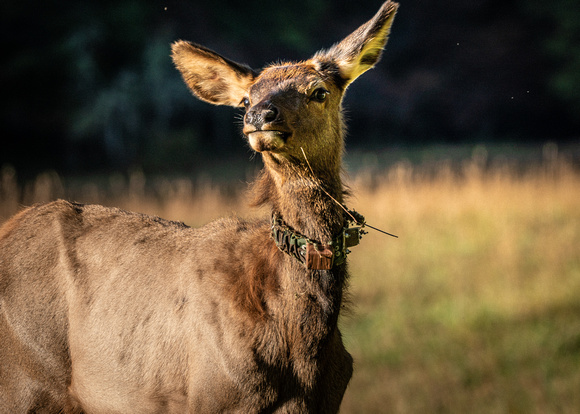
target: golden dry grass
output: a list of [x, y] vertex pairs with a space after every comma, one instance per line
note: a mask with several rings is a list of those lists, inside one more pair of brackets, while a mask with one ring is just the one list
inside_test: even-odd
[[358, 365], [343, 406], [343, 413], [420, 413], [433, 412], [456, 413], [580, 413], [580, 177], [567, 163], [548, 163], [520, 174], [505, 168], [485, 172], [475, 163], [468, 164], [460, 178], [445, 166], [429, 179], [421, 178], [411, 167], [400, 164], [383, 177], [372, 191], [365, 189], [364, 180], [355, 181], [353, 206], [364, 212], [369, 222], [401, 236], [396, 240], [371, 232], [351, 257], [353, 300], [356, 306], [355, 317], [343, 319], [346, 342]]
[[[543, 164], [523, 170], [504, 166], [484, 170], [476, 159], [458, 169], [444, 163], [429, 172], [402, 162], [384, 173], [369, 172], [357, 174], [350, 182], [354, 194], [349, 205], [365, 215], [370, 224], [399, 235], [399, 240], [371, 231], [350, 255], [352, 312], [341, 321], [347, 347], [355, 359], [355, 373], [344, 400], [342, 413], [580, 413], [580, 174], [568, 163], [554, 158]], [[56, 174], [45, 173], [21, 190], [16, 185], [12, 169], [4, 168], [0, 174], [0, 222], [16, 211], [20, 203], [27, 204], [63, 197], [83, 202], [95, 202], [158, 215], [196, 226], [220, 216], [236, 213], [240, 215], [264, 214], [248, 210], [240, 193], [202, 180], [147, 178], [136, 172], [127, 179], [117, 176], [63, 183]]]

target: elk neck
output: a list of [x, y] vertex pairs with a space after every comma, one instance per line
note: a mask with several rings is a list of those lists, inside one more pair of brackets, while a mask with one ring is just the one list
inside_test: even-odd
[[338, 203], [343, 203], [344, 190], [341, 178], [340, 156], [333, 157], [333, 162], [322, 163], [309, 158], [307, 163], [304, 158], [294, 157], [281, 159], [270, 153], [262, 153], [265, 167], [262, 172], [254, 187], [254, 205], [271, 204], [272, 213], [278, 215], [286, 224], [297, 232], [313, 240], [327, 244], [344, 227], [344, 211]]
[[[340, 173], [340, 164], [330, 169], [321, 169], [319, 163], [313, 164], [310, 159], [314, 175], [305, 161], [282, 162], [269, 153], [262, 153], [265, 166], [253, 187], [254, 205], [270, 204], [272, 213], [280, 216], [285, 223], [295, 231], [315, 241], [327, 243], [341, 231], [345, 224], [344, 211], [329, 195], [342, 204], [344, 196]], [[280, 256], [289, 266], [282, 267], [290, 271], [280, 273], [281, 291], [290, 294], [289, 303], [296, 303], [299, 308], [290, 307], [302, 315], [299, 320], [301, 325], [306, 319], [320, 328], [316, 333], [312, 331], [307, 335], [310, 339], [306, 342], [313, 346], [326, 338], [336, 326], [339, 311], [343, 302], [344, 290], [347, 283], [347, 274], [345, 266], [337, 266], [330, 270], [309, 270], [294, 257], [284, 254]], [[298, 335], [302, 328], [297, 326], [291, 329]]]

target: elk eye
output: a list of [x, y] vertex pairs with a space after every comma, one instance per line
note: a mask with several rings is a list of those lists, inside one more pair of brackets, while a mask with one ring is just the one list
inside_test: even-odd
[[327, 97], [330, 93], [329, 91], [323, 88], [318, 88], [312, 93], [311, 98], [313, 100], [321, 103], [325, 101]]

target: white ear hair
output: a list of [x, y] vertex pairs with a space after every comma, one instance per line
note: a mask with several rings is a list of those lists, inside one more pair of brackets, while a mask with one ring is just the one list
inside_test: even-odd
[[386, 44], [392, 23], [399, 4], [387, 0], [373, 18], [356, 30], [350, 35], [343, 40], [326, 51], [321, 51], [314, 56], [313, 60], [320, 62], [331, 62], [338, 67], [341, 76], [345, 82], [345, 87], [352, 82], [363, 73], [374, 66], [380, 59], [383, 49]]

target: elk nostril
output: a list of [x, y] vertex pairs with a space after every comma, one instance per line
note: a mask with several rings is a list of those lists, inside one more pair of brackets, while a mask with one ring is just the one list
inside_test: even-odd
[[271, 107], [269, 108], [264, 110], [262, 114], [263, 119], [265, 123], [267, 123], [272, 122], [276, 120], [278, 116], [278, 111], [276, 107]]
[[245, 122], [249, 124], [253, 124], [254, 122], [254, 117], [255, 113], [252, 111], [250, 111], [246, 113], [245, 118]]

